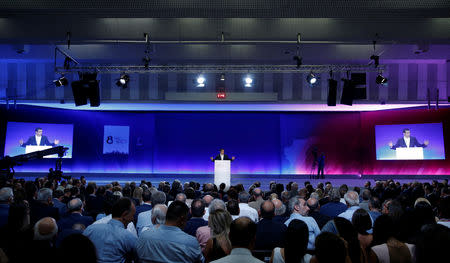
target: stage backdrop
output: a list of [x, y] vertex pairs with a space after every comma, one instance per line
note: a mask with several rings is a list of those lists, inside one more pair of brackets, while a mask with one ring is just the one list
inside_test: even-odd
[[[3, 155], [7, 122], [29, 122], [40, 123], [73, 124], [73, 146], [72, 159], [64, 159], [62, 168], [66, 172], [89, 173], [103, 173], [208, 174], [213, 173], [213, 164], [209, 158], [217, 154], [220, 148], [224, 148], [227, 154], [237, 157], [232, 164], [232, 174], [310, 174], [313, 162], [313, 149], [325, 154], [325, 174], [361, 174], [450, 175], [449, 145], [450, 125], [450, 109], [432, 110], [404, 110], [369, 112], [320, 112], [316, 113], [306, 112], [128, 112], [111, 112], [77, 111], [20, 106], [16, 109], [7, 110], [1, 105], [0, 112], [0, 154]], [[392, 160], [388, 161], [376, 160], [375, 146], [375, 125], [402, 124], [414, 124], [417, 123], [442, 123], [443, 129], [446, 160], [410, 160], [406, 161]], [[55, 165], [54, 160], [45, 159], [31, 161], [15, 169], [19, 172], [42, 172]]]

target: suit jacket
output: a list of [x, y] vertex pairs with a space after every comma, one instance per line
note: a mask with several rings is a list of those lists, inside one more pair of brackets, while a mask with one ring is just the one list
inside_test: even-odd
[[89, 216], [84, 216], [78, 213], [72, 213], [69, 215], [61, 219], [57, 222], [58, 226], [58, 231], [62, 231], [66, 229], [72, 229], [73, 225], [79, 223], [79, 224], [83, 224], [86, 228], [93, 223], [93, 218]]
[[[27, 146], [28, 145], [37, 145], [37, 142], [35, 136], [30, 136], [28, 140], [21, 145], [23, 147]], [[55, 144], [50, 142], [46, 136], [42, 136], [39, 146], [44, 146], [46, 145], [51, 146], [55, 146]]]
[[275, 221], [272, 219], [267, 219], [263, 218], [262, 220], [258, 222], [257, 227], [256, 237], [255, 244], [255, 249], [262, 250], [271, 250], [277, 247], [283, 247], [284, 236], [287, 228], [284, 223], [279, 221]]
[[59, 215], [59, 209], [55, 207], [49, 205], [42, 202], [33, 200], [30, 204], [30, 221], [31, 225], [33, 225], [39, 220], [45, 217], [51, 217], [55, 219], [55, 220], [59, 220], [60, 216]]
[[[412, 136], [410, 136], [410, 143], [409, 147], [426, 147], [426, 145], [424, 144], [420, 144], [416, 138]], [[396, 144], [391, 147], [391, 149], [395, 149], [399, 147], [407, 147], [406, 143], [403, 137], [397, 140]]]
[[[231, 158], [228, 157], [228, 155], [224, 154], [224, 160], [230, 160], [231, 162]], [[214, 159], [215, 160], [221, 160], [221, 157], [219, 153]]]

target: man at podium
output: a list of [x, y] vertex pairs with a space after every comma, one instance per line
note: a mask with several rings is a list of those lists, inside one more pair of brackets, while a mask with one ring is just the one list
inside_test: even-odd
[[416, 138], [412, 136], [411, 137], [411, 133], [409, 129], [404, 129], [403, 132], [403, 138], [399, 138], [396, 143], [395, 146], [392, 142], [389, 142], [389, 145], [391, 149], [395, 150], [395, 149], [400, 147], [404, 148], [417, 147], [422, 147], [424, 148], [428, 146], [429, 142], [428, 140], [425, 140], [423, 144], [420, 144]]
[[220, 160], [228, 160], [232, 161], [236, 159], [234, 158], [236, 157], [232, 156], [231, 159], [224, 153], [224, 149], [220, 149], [220, 153], [215, 157], [216, 158], [210, 157], [211, 161]]
[[20, 138], [19, 143], [21, 147], [26, 147], [27, 145], [40, 146], [53, 146], [53, 147], [59, 144], [59, 140], [55, 139], [53, 143], [50, 142], [47, 137], [42, 135], [42, 132], [43, 134], [42, 128], [36, 128], [35, 131], [35, 135], [30, 137], [29, 138], [25, 143], [22, 138], [21, 140]]

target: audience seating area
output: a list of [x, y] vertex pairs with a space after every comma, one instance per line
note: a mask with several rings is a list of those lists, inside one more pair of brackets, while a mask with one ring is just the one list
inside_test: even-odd
[[99, 186], [94, 182], [87, 182], [86, 178], [50, 181], [46, 177], [28, 181], [17, 179], [7, 180], [0, 185], [0, 262], [271, 262], [334, 263], [419, 262], [441, 262], [448, 257], [446, 251], [450, 245], [450, 191], [447, 180], [425, 183], [413, 182], [402, 184], [392, 180], [366, 182], [363, 188], [324, 182], [316, 185], [306, 182], [302, 186], [293, 181], [285, 185], [272, 181], [268, 186], [256, 182], [247, 190], [240, 184], [231, 186], [174, 181], [155, 184], [144, 180], [121, 185], [117, 182]]

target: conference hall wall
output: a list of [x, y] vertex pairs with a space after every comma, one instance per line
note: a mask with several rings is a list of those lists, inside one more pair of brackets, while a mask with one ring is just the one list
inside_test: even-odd
[[[236, 156], [236, 161], [232, 165], [232, 174], [259, 174], [263, 175], [294, 174], [310, 174], [313, 161], [312, 151], [316, 147], [319, 153], [324, 152], [326, 159], [325, 174], [392, 174], [415, 175], [450, 174], [449, 147], [450, 121], [450, 109], [432, 110], [407, 110], [368, 112], [218, 112], [134, 112], [78, 111], [43, 108], [19, 105], [17, 109], [6, 110], [3, 104], [0, 109], [1, 122], [0, 133], [0, 153], [3, 155], [7, 126], [7, 122], [16, 122], [74, 124], [72, 158], [63, 160], [63, 168], [64, 172], [89, 173], [119, 173], [190, 174], [197, 175], [213, 173], [213, 163], [208, 159], [218, 153], [219, 148], [225, 148], [227, 154]], [[403, 161], [376, 161], [374, 125], [383, 124], [430, 123], [443, 122], [446, 160]], [[106, 152], [108, 133], [128, 126], [125, 140], [127, 143], [125, 152]], [[54, 165], [54, 158], [31, 161], [15, 168], [17, 172], [44, 172]]]

